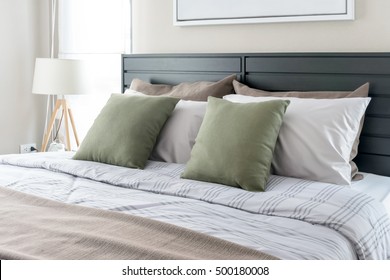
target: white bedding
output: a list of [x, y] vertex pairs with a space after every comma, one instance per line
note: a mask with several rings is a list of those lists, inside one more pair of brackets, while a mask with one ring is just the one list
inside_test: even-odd
[[369, 195], [383, 203], [389, 214], [390, 212], [390, 177], [383, 176], [367, 173], [361, 173], [365, 177], [359, 181], [352, 182], [352, 189], [365, 193]]
[[[64, 202], [134, 214], [178, 225], [263, 251], [283, 259], [390, 259], [390, 221], [382, 204], [371, 197], [346, 187], [276, 176], [271, 176], [265, 193], [254, 193], [235, 188], [214, 184], [179, 179], [180, 173], [184, 170], [184, 165], [155, 162], [150, 161], [144, 171], [96, 163], [71, 160], [71, 153], [39, 153], [35, 154], [0, 156], [0, 185], [16, 190]], [[363, 188], [354, 184], [353, 188]]]

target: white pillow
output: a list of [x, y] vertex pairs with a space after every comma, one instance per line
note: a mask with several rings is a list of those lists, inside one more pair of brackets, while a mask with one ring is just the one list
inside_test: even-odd
[[[207, 102], [199, 101], [180, 100], [177, 104], [171, 115], [160, 132], [154, 148], [150, 157], [151, 160], [162, 161], [172, 163], [181, 163], [185, 164], [190, 158], [192, 148], [195, 143], [195, 140], [198, 133], [206, 111]], [[145, 94], [131, 89], [127, 89], [124, 94], [145, 95]]]
[[124, 93], [124, 94], [128, 94], [139, 95], [145, 96], [145, 94], [131, 89], [126, 89]]
[[175, 163], [186, 163], [190, 158], [191, 151], [205, 114], [207, 105], [207, 102], [197, 101], [190, 101], [180, 100], [177, 104], [170, 117], [161, 131], [154, 149], [150, 158], [153, 160]]
[[360, 121], [369, 103], [370, 98], [321, 99], [310, 99], [279, 97], [256, 97], [237, 95], [226, 95], [224, 99], [234, 102], [246, 103], [251, 102], [261, 102], [269, 100], [280, 99], [290, 100], [291, 102], [286, 111], [275, 149], [272, 167], [275, 174], [343, 185], [351, 185], [351, 166], [349, 162], [352, 147], [358, 132]]

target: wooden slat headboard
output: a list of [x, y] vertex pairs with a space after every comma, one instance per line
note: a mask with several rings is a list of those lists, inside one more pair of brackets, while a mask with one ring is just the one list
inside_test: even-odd
[[356, 161], [360, 170], [383, 175], [390, 176], [390, 53], [252, 53], [248, 54], [148, 54], [122, 55], [122, 89], [128, 88], [133, 78], [138, 78], [153, 83], [177, 84], [182, 82], [206, 80], [211, 81], [216, 81], [230, 74], [237, 74], [237, 79], [251, 87], [272, 91], [298, 90], [302, 91], [311, 90], [354, 90], [366, 82], [370, 82], [370, 91], [369, 95], [372, 99], [367, 111], [359, 148], [359, 153]]

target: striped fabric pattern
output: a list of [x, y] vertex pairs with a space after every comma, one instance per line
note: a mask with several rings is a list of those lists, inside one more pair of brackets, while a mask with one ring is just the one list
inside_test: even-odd
[[369, 196], [352, 190], [347, 187], [278, 176], [271, 176], [265, 193], [256, 193], [216, 184], [180, 179], [180, 174], [184, 169], [184, 165], [149, 161], [145, 170], [130, 169], [92, 162], [71, 160], [72, 153], [25, 154], [0, 156], [0, 184], [13, 189], [64, 202], [134, 214], [178, 225], [263, 251], [280, 258], [291, 259], [390, 259], [390, 223], [388, 215], [381, 204]]

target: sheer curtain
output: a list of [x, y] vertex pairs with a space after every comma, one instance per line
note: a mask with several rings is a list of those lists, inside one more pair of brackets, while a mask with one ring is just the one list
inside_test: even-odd
[[70, 58], [86, 60], [89, 65], [92, 82], [90, 86], [91, 95], [77, 96], [68, 96], [67, 99], [73, 111], [77, 129], [81, 141], [94, 120], [111, 93], [121, 93], [121, 54], [131, 52], [131, 0], [59, 0], [58, 5], [58, 58]]

